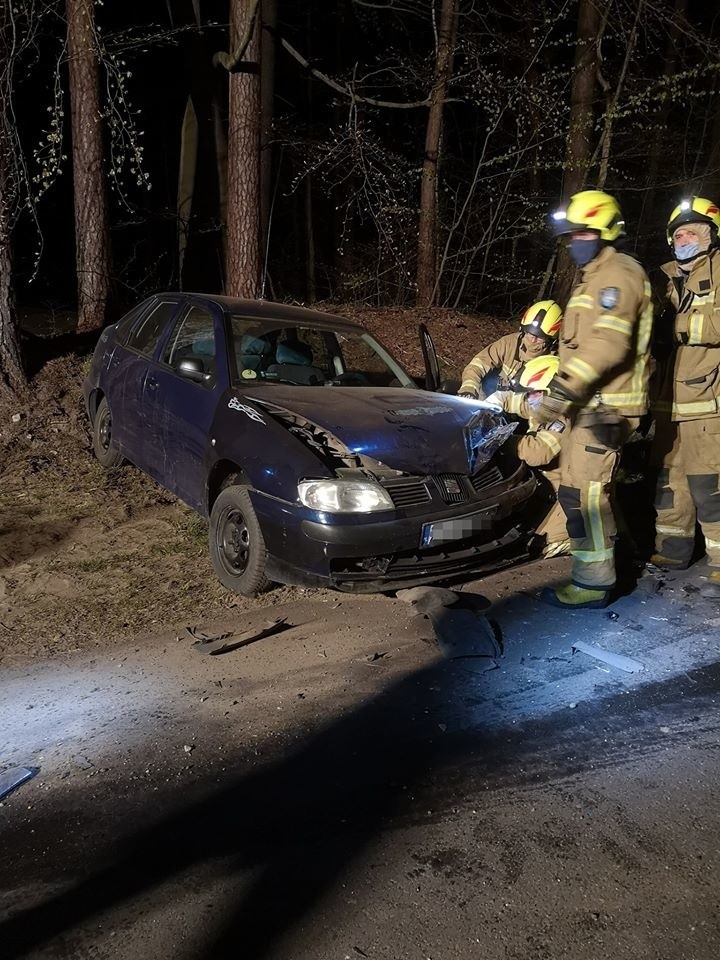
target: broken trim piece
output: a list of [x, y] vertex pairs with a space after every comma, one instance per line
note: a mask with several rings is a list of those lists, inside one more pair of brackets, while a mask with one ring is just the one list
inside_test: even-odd
[[593, 658], [627, 672], [632, 673], [645, 671], [644, 664], [631, 658], [605, 650], [592, 644], [585, 643], [584, 641], [575, 641], [571, 647], [573, 655], [578, 651], [585, 653]]
[[39, 772], [39, 768], [21, 767], [14, 767], [0, 773], [0, 801], [24, 783], [31, 779]]

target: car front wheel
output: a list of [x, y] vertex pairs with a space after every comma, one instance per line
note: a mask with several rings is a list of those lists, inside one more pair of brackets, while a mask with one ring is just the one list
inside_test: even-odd
[[106, 398], [103, 397], [98, 407], [93, 424], [93, 451], [100, 464], [107, 469], [119, 466], [123, 461], [123, 457], [112, 442], [112, 420], [110, 410]]
[[238, 484], [223, 489], [213, 505], [210, 517], [209, 542], [211, 559], [218, 579], [231, 591], [247, 596], [256, 596], [266, 590], [270, 582], [266, 576], [267, 551], [259, 522], [253, 508], [248, 490]]

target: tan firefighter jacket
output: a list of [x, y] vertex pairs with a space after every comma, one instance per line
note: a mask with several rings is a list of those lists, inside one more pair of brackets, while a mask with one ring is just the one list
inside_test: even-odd
[[497, 394], [497, 398], [506, 413], [517, 416], [528, 421], [528, 432], [517, 438], [515, 447], [517, 455], [531, 467], [546, 467], [553, 463], [560, 454], [562, 433], [568, 422], [563, 418], [559, 418], [551, 427], [537, 421], [527, 393], [505, 391]]
[[612, 247], [605, 247], [598, 256], [582, 270], [580, 282], [574, 289], [564, 314], [559, 341], [560, 368], [557, 376], [579, 400], [578, 406], [587, 407], [602, 404], [627, 417], [642, 416], [648, 410], [649, 346], [652, 329], [652, 312], [650, 283], [641, 265], [630, 256], [618, 252]]
[[499, 373], [498, 390], [507, 390], [519, 376], [525, 362], [535, 356], [548, 351], [544, 345], [537, 354], [528, 352], [522, 342], [522, 333], [516, 332], [502, 337], [475, 355], [463, 371], [462, 382], [459, 393], [473, 392], [483, 397], [482, 380], [490, 372], [496, 369]]
[[674, 421], [680, 421], [715, 417], [720, 409], [720, 250], [714, 250], [708, 255], [695, 262], [686, 276], [674, 261], [661, 267], [669, 278], [668, 298], [676, 311], [674, 326], [675, 347], [664, 370], [659, 400], [656, 406], [658, 413], [668, 415]]

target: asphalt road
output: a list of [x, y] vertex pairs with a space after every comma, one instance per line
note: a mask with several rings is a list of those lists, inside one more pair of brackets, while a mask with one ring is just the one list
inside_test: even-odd
[[[398, 599], [305, 594], [254, 619], [197, 625], [213, 635], [259, 626], [266, 616], [287, 616], [291, 629], [219, 657], [201, 656], [185, 631], [173, 630], [98, 651], [36, 663], [4, 663], [0, 707], [0, 763], [36, 765], [40, 772], [0, 805], [2, 838], [0, 948], [3, 960], [16, 957], [289, 960], [443, 960], [470, 957], [486, 960], [599, 960], [715, 960], [720, 953], [719, 882], [720, 851], [719, 756], [720, 605], [700, 600], [686, 577], [640, 589], [608, 610], [572, 614], [543, 607], [534, 597], [538, 584], [562, 576], [566, 560], [510, 571], [464, 588], [462, 602], [472, 616], [487, 606], [503, 656], [450, 659], [439, 650], [431, 623]], [[644, 669], [630, 673], [571, 649], [579, 640], [636, 659]]]

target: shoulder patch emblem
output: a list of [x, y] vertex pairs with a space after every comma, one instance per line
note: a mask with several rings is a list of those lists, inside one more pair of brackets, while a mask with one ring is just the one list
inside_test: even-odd
[[599, 299], [601, 307], [608, 309], [615, 307], [619, 301], [620, 297], [620, 290], [616, 287], [607, 287], [600, 290]]

